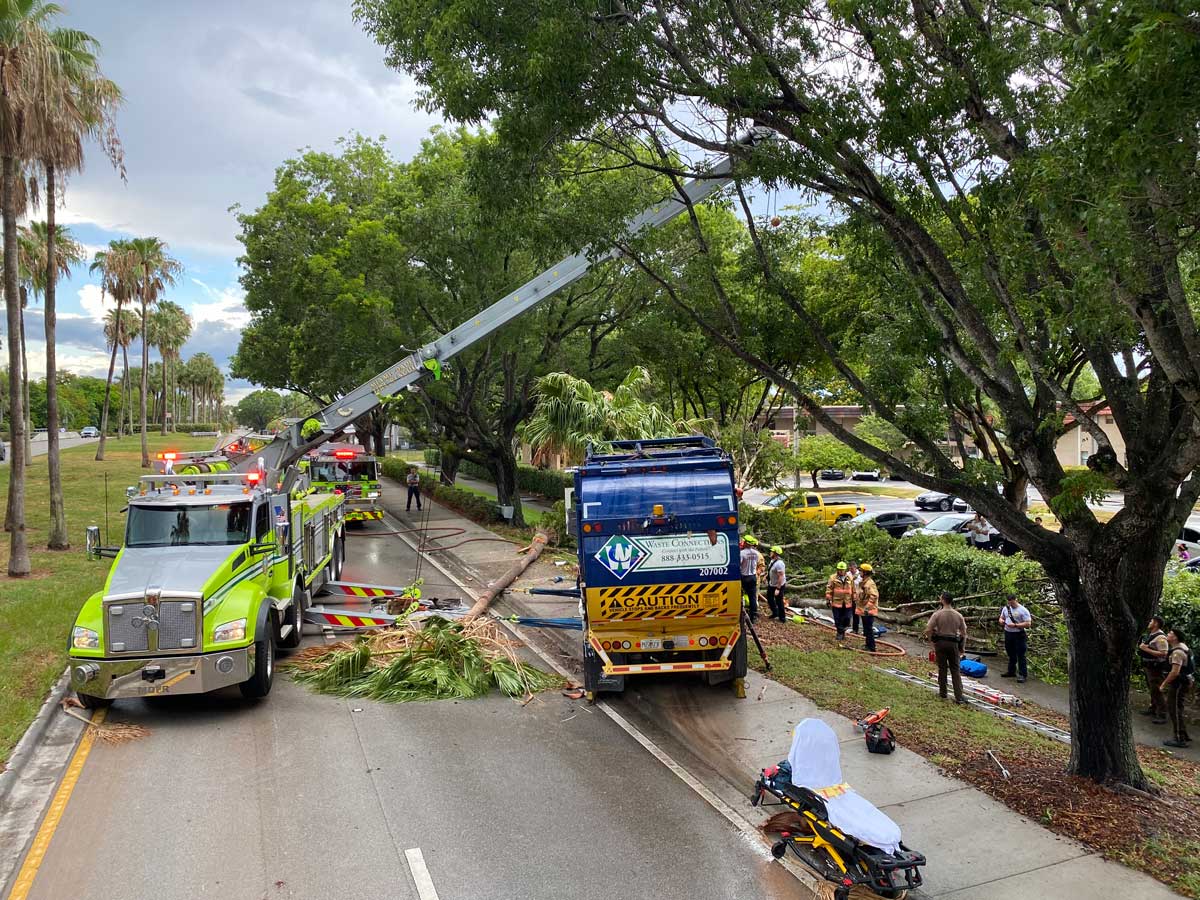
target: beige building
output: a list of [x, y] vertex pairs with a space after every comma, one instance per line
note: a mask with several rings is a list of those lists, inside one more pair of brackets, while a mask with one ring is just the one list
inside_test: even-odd
[[[1097, 449], [1096, 441], [1086, 429], [1076, 425], [1060, 437], [1056, 445], [1056, 456], [1062, 466], [1086, 466], [1088, 459]], [[1103, 406], [1090, 412], [1093, 419], [1108, 438], [1121, 465], [1126, 464], [1126, 448], [1123, 436], [1116, 425], [1109, 406]], [[1073, 415], [1068, 414], [1063, 421], [1068, 425], [1074, 425], [1076, 421]]]

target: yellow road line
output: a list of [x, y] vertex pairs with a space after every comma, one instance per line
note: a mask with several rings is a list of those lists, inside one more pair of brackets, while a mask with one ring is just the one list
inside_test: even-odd
[[[26, 900], [33, 886], [35, 879], [94, 743], [94, 729], [86, 728], [29, 850], [7, 900]], [[102, 724], [108, 711], [102, 708], [94, 711], [91, 722], [96, 725]]]

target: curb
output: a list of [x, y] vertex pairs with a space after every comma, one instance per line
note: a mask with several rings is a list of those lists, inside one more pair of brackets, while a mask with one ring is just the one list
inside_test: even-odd
[[20, 779], [25, 767], [33, 756], [37, 746], [50, 724], [56, 709], [70, 687], [69, 666], [64, 671], [53, 687], [33, 720], [15, 747], [6, 764], [6, 768], [0, 774], [0, 806], [2, 806], [15, 785]]

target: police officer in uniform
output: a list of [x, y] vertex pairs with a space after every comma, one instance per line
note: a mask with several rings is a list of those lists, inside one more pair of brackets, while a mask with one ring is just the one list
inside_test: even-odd
[[1170, 669], [1168, 658], [1170, 647], [1164, 629], [1165, 623], [1160, 616], [1155, 615], [1150, 618], [1146, 635], [1138, 645], [1137, 652], [1142, 664], [1150, 695], [1150, 707], [1140, 712], [1151, 717], [1154, 724], [1165, 724], [1167, 720], [1167, 703], [1162, 683]]
[[1194, 677], [1194, 664], [1191, 658], [1191, 652], [1185, 641], [1185, 637], [1180, 628], [1174, 627], [1167, 635], [1170, 651], [1168, 658], [1171, 667], [1162, 683], [1167, 695], [1167, 706], [1174, 733], [1173, 739], [1164, 741], [1165, 746], [1176, 748], [1184, 748], [1190, 745], [1191, 741], [1187, 728], [1185, 705]]
[[925, 629], [925, 638], [932, 641], [938, 666], [939, 680], [939, 693], [942, 699], [947, 699], [947, 677], [949, 673], [953, 684], [956, 704], [967, 703], [963, 695], [960, 666], [962, 648], [965, 643], [966, 631], [965, 619], [953, 606], [953, 599], [947, 591], [940, 594], [941, 607], [930, 616]]

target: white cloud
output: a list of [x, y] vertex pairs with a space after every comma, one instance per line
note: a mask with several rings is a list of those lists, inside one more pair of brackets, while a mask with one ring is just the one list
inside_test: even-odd
[[211, 300], [207, 302], [193, 302], [190, 311], [195, 325], [210, 322], [219, 323], [228, 327], [240, 329], [248, 324], [251, 317], [244, 305], [244, 291], [236, 287], [226, 287], [222, 289], [215, 289], [198, 279], [192, 278], [193, 283], [199, 286]]
[[[113, 298], [102, 291], [99, 285], [90, 283], [81, 286], [78, 292], [78, 297], [80, 305], [86, 315], [77, 318], [87, 317], [98, 323], [102, 324], [106, 315], [109, 310], [115, 309], [116, 303]], [[59, 317], [69, 317], [64, 315], [59, 313]]]

